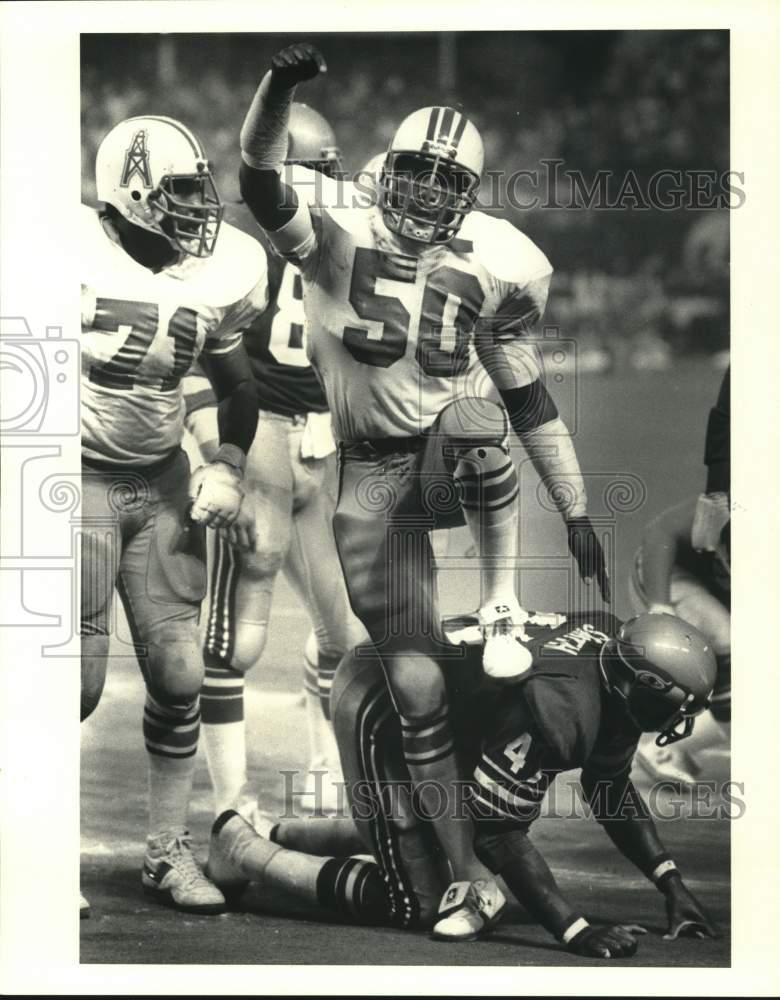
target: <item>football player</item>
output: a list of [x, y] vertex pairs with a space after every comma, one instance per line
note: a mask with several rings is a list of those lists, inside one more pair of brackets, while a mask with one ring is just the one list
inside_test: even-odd
[[695, 625], [711, 642], [718, 661], [718, 675], [710, 713], [698, 723], [695, 737], [682, 747], [641, 746], [637, 759], [653, 778], [673, 779], [683, 785], [692, 783], [701, 772], [700, 753], [719, 745], [727, 749], [729, 743], [731, 695], [730, 606], [731, 577], [730, 568], [730, 373], [727, 369], [708, 420], [704, 458], [707, 469], [706, 492], [665, 510], [646, 527], [641, 547], [636, 554], [629, 589], [634, 609], [674, 613]]
[[674, 614], [692, 624], [709, 639], [717, 659], [717, 680], [710, 713], [698, 723], [696, 737], [685, 747], [642, 747], [636, 759], [653, 778], [671, 779], [683, 784], [693, 783], [700, 772], [699, 753], [718, 744], [728, 745], [731, 699], [730, 602], [730, 513], [728, 505], [712, 505], [710, 496], [703, 494], [667, 509], [646, 526], [641, 547], [637, 552], [629, 585], [630, 596], [635, 610]]
[[[705, 710], [715, 677], [715, 660], [708, 641], [687, 623], [668, 615], [642, 615], [623, 624], [609, 614], [536, 615], [526, 622], [534, 668], [509, 689], [485, 677], [480, 665], [482, 639], [475, 616], [445, 623], [451, 640], [460, 643], [463, 654], [447, 671], [457, 742], [473, 779], [464, 786], [463, 802], [474, 813], [477, 852], [538, 921], [573, 953], [605, 959], [629, 956], [635, 953], [640, 926], [593, 926], [561, 892], [547, 864], [528, 836], [549, 789], [561, 771], [582, 767], [581, 782], [588, 805], [618, 850], [648, 878], [665, 898], [669, 939], [682, 935], [717, 936], [720, 932], [685, 885], [676, 863], [661, 842], [647, 806], [630, 779], [632, 760], [641, 732], [658, 732], [660, 741], [678, 741], [691, 732], [695, 716]], [[475, 889], [465, 881], [450, 888], [437, 915], [444, 868], [428, 823], [415, 810], [402, 748], [403, 733], [392, 707], [378, 658], [365, 646], [344, 659], [337, 672], [332, 707], [355, 825], [344, 819], [269, 822], [261, 837], [234, 812], [225, 813], [214, 825], [207, 871], [228, 891], [237, 893], [248, 880], [293, 891], [296, 897], [359, 921], [387, 922], [402, 928], [429, 927], [436, 920], [462, 920], [462, 900]], [[377, 865], [344, 855], [365, 853], [368, 847]]]
[[[430, 783], [455, 796], [456, 770], [440, 657], [447, 652], [437, 612], [430, 530], [466, 520], [480, 548], [482, 576], [480, 619], [485, 632], [484, 667], [493, 677], [516, 677], [529, 668], [532, 657], [522, 642], [525, 617], [513, 590], [519, 487], [507, 444], [510, 420], [567, 521], [570, 545], [585, 579], [597, 577], [605, 599], [610, 593], [603, 552], [587, 516], [585, 490], [571, 439], [540, 377], [539, 363], [522, 339], [544, 311], [552, 268], [544, 254], [511, 224], [473, 210], [483, 164], [483, 145], [476, 127], [461, 112], [445, 107], [422, 108], [404, 120], [389, 145], [374, 199], [357, 187], [296, 167], [282, 174], [290, 107], [297, 84], [326, 70], [321, 53], [305, 42], [279, 51], [255, 96], [241, 131], [243, 197], [274, 246], [302, 272], [310, 360], [324, 384], [339, 446], [341, 488], [333, 527], [352, 607], [379, 649], [404, 729], [405, 760], [434, 813], [439, 811]], [[490, 922], [498, 895], [496, 884], [474, 854], [470, 820], [445, 821], [441, 814], [434, 822], [457, 881], [478, 881], [486, 888], [467, 902], [478, 901], [474, 922]], [[500, 392], [506, 410], [473, 389], [486, 370]]]
[[[118, 123], [102, 141], [97, 153], [96, 178], [100, 210], [83, 207], [81, 239], [82, 309], [82, 719], [96, 708], [104, 685], [116, 588], [122, 600], [147, 688], [143, 730], [149, 764], [149, 823], [142, 877], [144, 889], [182, 909], [203, 913], [222, 912], [223, 895], [206, 879], [191, 850], [186, 824], [198, 738], [203, 660], [198, 641], [199, 608], [206, 589], [205, 526], [221, 531], [235, 544], [251, 548], [255, 524], [241, 515], [243, 471], [257, 422], [257, 395], [240, 334], [266, 306], [266, 254], [255, 240], [222, 223], [223, 210], [201, 142], [187, 127], [170, 118], [144, 115]], [[220, 408], [219, 443], [207, 463], [192, 474], [181, 446], [183, 431], [182, 379], [198, 357], [211, 382]]]
[[[243, 332], [259, 399], [259, 430], [248, 456], [244, 481], [245, 505], [252, 505], [257, 542], [253, 552], [240, 552], [218, 536], [215, 540], [210, 607], [205, 642], [206, 678], [201, 698], [204, 743], [215, 793], [216, 815], [233, 806], [249, 815], [257, 801], [256, 790], [248, 784], [244, 710], [244, 674], [263, 655], [275, 579], [281, 567], [315, 624], [305, 650], [304, 682], [310, 755], [305, 801], [326, 812], [335, 808], [341, 779], [338, 753], [329, 719], [329, 695], [336, 666], [344, 654], [365, 637], [363, 629], [350, 610], [331, 527], [335, 498], [335, 449], [324, 391], [306, 356], [301, 274], [268, 246], [269, 307]], [[297, 102], [291, 108], [286, 160], [334, 176], [343, 171], [333, 130], [322, 114]], [[185, 379], [186, 426], [197, 441], [203, 459], [209, 462], [219, 447], [216, 397], [208, 380], [199, 371]], [[318, 771], [328, 780], [316, 782]]]

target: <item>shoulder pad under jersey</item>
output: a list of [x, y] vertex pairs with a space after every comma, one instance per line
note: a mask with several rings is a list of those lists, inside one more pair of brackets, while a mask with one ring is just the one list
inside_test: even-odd
[[196, 261], [188, 273], [186, 269], [189, 262], [184, 262], [182, 275], [196, 282], [204, 303], [216, 307], [226, 307], [244, 299], [267, 274], [267, 260], [265, 251], [257, 240], [224, 221], [220, 229], [214, 253], [203, 261]]
[[474, 210], [467, 217], [459, 234], [461, 238], [471, 241], [475, 253], [483, 267], [498, 281], [523, 288], [531, 281], [551, 274], [553, 270], [551, 263], [541, 249], [527, 236], [508, 221]]

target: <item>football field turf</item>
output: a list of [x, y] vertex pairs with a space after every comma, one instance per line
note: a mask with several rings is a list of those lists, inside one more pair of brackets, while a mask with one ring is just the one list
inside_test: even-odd
[[[426, 934], [325, 923], [280, 897], [247, 895], [240, 911], [216, 917], [195, 917], [168, 910], [143, 895], [140, 882], [146, 815], [146, 764], [141, 731], [143, 687], [135, 659], [114, 655], [102, 704], [83, 728], [82, 779], [82, 890], [92, 903], [92, 918], [81, 923], [82, 963], [337, 964], [548, 965], [597, 964], [566, 953], [517, 906], [488, 940], [459, 946], [433, 942]], [[630, 616], [626, 579], [645, 521], [673, 502], [703, 489], [702, 455], [707, 413], [716, 396], [721, 375], [702, 364], [686, 361], [672, 372], [583, 377], [578, 381], [577, 398], [561, 405], [565, 417], [576, 425], [575, 440], [591, 498], [591, 511], [612, 534], [613, 608], [622, 617]], [[663, 898], [614, 848], [592, 819], [566, 818], [566, 790], [556, 795], [556, 816], [545, 813], [532, 834], [575, 906], [597, 921], [640, 923], [648, 927], [636, 957], [619, 964], [687, 966], [729, 965], [729, 827], [726, 818], [670, 819], [658, 822], [660, 835], [675, 856], [686, 880], [725, 931], [722, 941], [663, 941]], [[305, 720], [301, 692], [302, 650], [308, 631], [307, 617], [282, 578], [273, 603], [269, 640], [262, 662], [248, 675], [247, 710], [251, 768], [264, 807], [283, 808], [281, 770], [302, 770], [306, 763]], [[523, 513], [520, 547], [524, 570], [521, 597], [527, 608], [563, 610], [569, 602], [569, 565], [563, 526], [557, 514], [539, 509], [536, 478], [522, 467]], [[444, 612], [472, 611], [477, 605], [476, 570], [462, 529], [451, 540], [440, 582]], [[199, 753], [191, 827], [198, 853], [205, 854], [212, 809], [203, 749]], [[666, 816], [687, 808], [691, 797], [669, 795], [658, 801]], [[714, 760], [710, 777], [724, 780], [728, 767]]]

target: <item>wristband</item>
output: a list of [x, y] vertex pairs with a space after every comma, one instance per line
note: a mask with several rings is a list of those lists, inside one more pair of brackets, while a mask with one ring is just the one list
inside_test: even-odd
[[563, 933], [560, 940], [566, 945], [567, 945], [581, 932], [590, 926], [587, 920], [583, 917], [579, 917], [570, 924]]
[[679, 875], [679, 871], [674, 861], [669, 857], [658, 862], [651, 872], [650, 877], [657, 887], [660, 888], [665, 880], [674, 873]]
[[241, 479], [243, 478], [246, 462], [246, 455], [238, 446], [228, 443], [220, 445], [215, 454], [211, 462], [221, 462], [229, 466], [235, 470]]

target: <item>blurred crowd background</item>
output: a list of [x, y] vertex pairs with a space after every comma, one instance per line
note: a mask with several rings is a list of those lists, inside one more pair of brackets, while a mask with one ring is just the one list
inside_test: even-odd
[[[82, 35], [82, 173], [84, 201], [94, 203], [94, 156], [100, 140], [114, 123], [131, 115], [147, 113], [178, 117], [198, 133], [214, 162], [219, 191], [229, 204], [228, 218], [250, 231], [253, 224], [237, 202], [238, 135], [243, 116], [274, 51], [304, 37], [320, 47], [329, 63], [328, 75], [299, 89], [298, 97], [324, 113], [334, 125], [348, 171], [357, 171], [387, 144], [400, 119], [419, 106], [456, 103], [478, 124], [486, 144], [486, 167], [507, 176], [521, 170], [541, 172], [536, 208], [521, 208], [508, 203], [501, 178], [483, 187], [488, 210], [507, 217], [545, 249], [556, 270], [546, 322], [577, 341], [579, 365], [598, 372], [629, 367], [664, 370], [680, 356], [694, 356], [718, 367], [726, 364], [729, 339], [729, 208], [643, 208], [626, 199], [623, 208], [545, 207], [545, 203], [571, 204], [571, 184], [547, 188], [553, 170], [541, 161], [562, 160], [558, 172], [578, 172], [590, 187], [600, 171], [610, 171], [609, 190], [614, 194], [632, 171], [642, 192], [656, 171], [713, 171], [719, 178], [729, 170], [729, 44], [727, 31], [686, 31], [360, 34]], [[534, 192], [527, 186], [518, 189], [527, 205]]]

